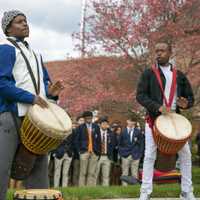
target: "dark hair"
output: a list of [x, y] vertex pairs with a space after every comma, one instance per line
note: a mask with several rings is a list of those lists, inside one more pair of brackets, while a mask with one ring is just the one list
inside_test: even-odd
[[120, 127], [122, 131], [122, 126], [119, 125], [117, 126], [112, 127], [114, 128], [113, 131], [113, 133], [117, 133], [116, 132]]
[[82, 117], [86, 118], [84, 117], [93, 117], [93, 113], [90, 111], [85, 111], [82, 116]]
[[108, 117], [106, 116], [102, 116], [104, 117], [101, 117], [98, 121], [100, 124], [104, 122], [110, 123], [109, 122]]
[[128, 120], [132, 121], [133, 122], [137, 122], [137, 121], [136, 117], [131, 116], [127, 118], [129, 119]]

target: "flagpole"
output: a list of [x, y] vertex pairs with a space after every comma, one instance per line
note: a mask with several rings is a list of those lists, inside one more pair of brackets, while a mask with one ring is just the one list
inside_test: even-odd
[[81, 48], [81, 57], [85, 57], [85, 25], [86, 9], [86, 4], [87, 4], [86, 0], [82, 0], [82, 7], [81, 16], [80, 31]]

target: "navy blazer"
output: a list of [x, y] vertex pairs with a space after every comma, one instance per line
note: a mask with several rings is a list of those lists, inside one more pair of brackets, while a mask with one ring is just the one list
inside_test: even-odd
[[120, 136], [119, 143], [119, 154], [120, 156], [125, 158], [131, 155], [134, 160], [137, 160], [141, 158], [143, 154], [144, 148], [144, 138], [142, 134], [140, 129], [136, 128], [134, 128], [133, 137], [132, 141], [130, 141], [130, 136], [126, 127]]
[[107, 155], [110, 160], [113, 160], [114, 154], [114, 150], [116, 145], [116, 141], [114, 133], [109, 129], [107, 131]]
[[114, 162], [118, 162], [119, 160], [119, 155], [118, 157], [119, 153], [119, 143], [120, 135], [119, 135], [116, 133], [114, 133], [115, 143], [114, 153], [113, 158]]
[[73, 154], [73, 159], [75, 159], [79, 160], [80, 158], [80, 156], [77, 148], [76, 145], [77, 130], [77, 128], [75, 128], [75, 130], [74, 128], [72, 132], [74, 137], [73, 140], [72, 146]]
[[[75, 147], [77, 152], [82, 153], [84, 153], [88, 151], [88, 134], [87, 125], [85, 124], [81, 124], [76, 130], [75, 143], [74, 141]], [[98, 125], [94, 123], [92, 123], [92, 137], [93, 147], [93, 151], [96, 155], [100, 155], [101, 151], [101, 138], [100, 129]]]
[[67, 153], [69, 157], [72, 157], [73, 153], [73, 146], [74, 134], [72, 130], [72, 134], [69, 135], [55, 150], [51, 151], [52, 155], [55, 155], [56, 158], [60, 159], [65, 155], [63, 154]]

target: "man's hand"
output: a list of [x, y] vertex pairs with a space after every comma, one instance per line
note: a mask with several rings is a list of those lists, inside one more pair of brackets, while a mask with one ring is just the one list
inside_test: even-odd
[[34, 100], [33, 104], [37, 104], [38, 105], [42, 108], [48, 108], [48, 105], [46, 101], [39, 96], [36, 96]]
[[180, 108], [185, 109], [188, 107], [188, 100], [187, 99], [183, 97], [179, 97], [177, 100], [177, 104]]
[[159, 112], [163, 113], [161, 114], [166, 114], [170, 112], [170, 108], [165, 107], [167, 106], [162, 106], [159, 108]]
[[54, 83], [55, 84], [50, 84], [48, 88], [48, 94], [52, 96], [58, 96], [60, 93], [64, 88], [63, 81], [60, 80]]

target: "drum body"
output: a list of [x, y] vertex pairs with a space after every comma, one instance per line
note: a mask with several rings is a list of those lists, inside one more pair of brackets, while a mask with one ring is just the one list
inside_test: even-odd
[[164, 153], [161, 153], [158, 149], [157, 154], [157, 156], [155, 164], [155, 167], [153, 167], [157, 170], [164, 172], [168, 172], [172, 170], [175, 170], [176, 168], [176, 164], [177, 156], [176, 154], [172, 155], [162, 154]]
[[25, 147], [31, 152], [40, 155], [45, 154], [50, 151], [56, 148], [72, 131], [72, 123], [70, 118], [66, 112], [61, 108], [55, 104], [50, 102], [48, 102], [49, 107], [44, 109], [45, 108], [42, 108], [37, 105], [31, 106], [28, 112], [23, 121], [21, 128], [21, 140]]
[[14, 198], [12, 199], [17, 200], [26, 200], [24, 199], [29, 200], [63, 200], [61, 192], [57, 190], [43, 189], [31, 189], [27, 190], [22, 190], [16, 191], [14, 194]]
[[29, 174], [30, 174], [32, 169], [33, 169], [35, 161], [36, 161], [37, 155], [32, 153], [25, 148], [23, 144], [20, 144], [15, 155], [14, 159], [12, 163], [11, 174], [10, 173], [11, 178], [15, 179], [16, 180], [23, 180], [27, 178], [28, 178]]
[[177, 153], [185, 144], [191, 136], [192, 131], [192, 127], [190, 122], [183, 116], [179, 114], [175, 113], [167, 113], [169, 114], [161, 115], [156, 119], [154, 127], [153, 134], [155, 142], [157, 145], [160, 152], [165, 154], [172, 155]]

